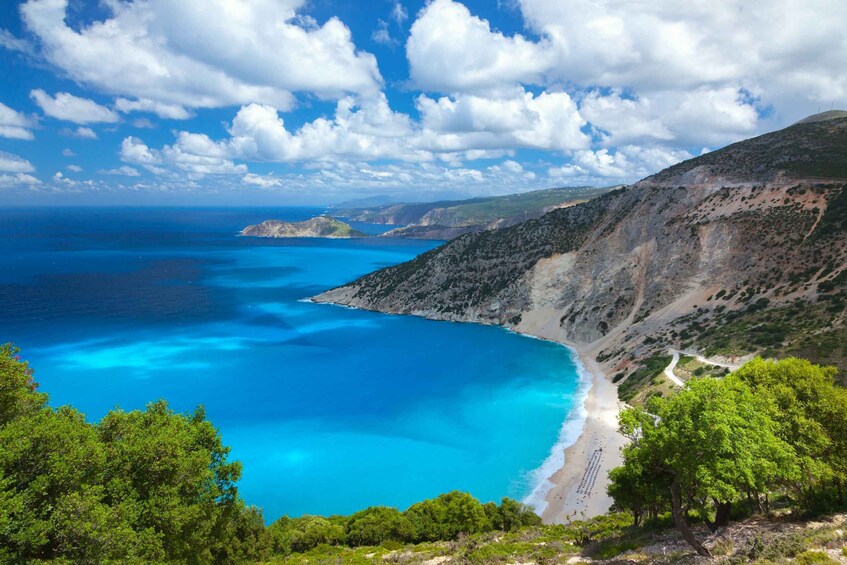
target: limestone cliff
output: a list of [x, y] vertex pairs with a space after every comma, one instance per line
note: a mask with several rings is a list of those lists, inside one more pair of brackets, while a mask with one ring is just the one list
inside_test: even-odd
[[407, 263], [382, 270], [318, 296], [318, 300], [389, 312], [503, 325], [540, 336], [576, 344], [593, 353], [623, 384], [623, 396], [630, 401], [650, 388], [650, 382], [626, 382], [644, 358], [669, 346], [696, 348], [732, 358], [756, 353], [800, 355], [846, 368], [845, 300], [847, 296], [847, 117], [792, 126], [676, 165], [625, 189], [500, 230], [464, 235]]

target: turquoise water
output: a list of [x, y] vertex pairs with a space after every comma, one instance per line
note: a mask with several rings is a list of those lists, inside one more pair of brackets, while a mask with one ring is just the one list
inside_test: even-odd
[[[282, 515], [349, 513], [370, 505], [385, 504], [404, 508], [418, 500], [456, 489], [468, 491], [484, 501], [526, 497], [549, 470], [538, 471], [563, 436], [563, 423], [582, 392], [570, 353], [562, 347], [490, 327], [430, 321], [303, 302], [305, 298], [379, 268], [404, 261], [438, 245], [432, 242], [389, 240], [271, 240], [234, 237], [240, 227], [272, 217], [299, 221], [320, 211], [312, 209], [13, 209], [0, 212], [0, 340], [16, 342], [36, 369], [36, 377], [55, 405], [71, 403], [96, 420], [114, 406], [132, 410], [162, 397], [181, 412], [202, 404], [245, 469], [239, 491], [248, 503], [262, 506], [268, 522]], [[379, 226], [356, 225], [375, 234]]]

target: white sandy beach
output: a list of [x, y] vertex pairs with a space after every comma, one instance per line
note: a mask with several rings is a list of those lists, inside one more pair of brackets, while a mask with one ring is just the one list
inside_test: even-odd
[[558, 324], [558, 317], [542, 310], [525, 314], [518, 330], [524, 333], [563, 344], [577, 351], [580, 363], [590, 376], [591, 385], [584, 402], [585, 420], [581, 433], [574, 444], [564, 449], [564, 465], [547, 479], [551, 484], [545, 498], [546, 505], [541, 515], [545, 523], [554, 524], [592, 517], [606, 513], [614, 501], [606, 493], [609, 471], [622, 463], [621, 449], [628, 441], [618, 433], [618, 416], [624, 405], [618, 400], [617, 388], [606, 375], [595, 359], [594, 352], [573, 345], [562, 338]]
[[577, 442], [566, 448], [564, 455], [564, 466], [548, 478], [553, 484], [546, 496], [547, 507], [541, 515], [545, 523], [563, 523], [577, 519], [593, 517], [608, 512], [613, 500], [607, 495], [608, 471], [621, 464], [620, 450], [628, 440], [618, 433], [618, 416], [621, 406], [617, 396], [617, 387], [608, 379], [594, 360], [586, 355], [580, 353], [580, 360], [592, 377], [591, 388], [585, 401], [586, 420]]

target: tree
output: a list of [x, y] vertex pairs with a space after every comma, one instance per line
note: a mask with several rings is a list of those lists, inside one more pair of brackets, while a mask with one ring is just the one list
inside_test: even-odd
[[410, 521], [395, 508], [383, 507], [371, 507], [351, 515], [347, 523], [347, 532], [346, 536], [347, 544], [352, 547], [366, 545], [379, 545], [386, 541], [408, 542], [414, 539], [415, 531]]
[[712, 530], [727, 525], [732, 504], [748, 492], [759, 492], [797, 476], [797, 469], [794, 452], [790, 445], [778, 436], [778, 425], [770, 416], [772, 408], [768, 400], [756, 397], [742, 381], [732, 375], [722, 379], [692, 379], [686, 388], [669, 398], [654, 397], [649, 403], [648, 410], [630, 409], [621, 415], [621, 432], [633, 440], [624, 450], [624, 470], [613, 473], [610, 492], [622, 497], [620, 505], [633, 506], [633, 496], [622, 482], [633, 477], [645, 486], [642, 502], [649, 501], [654, 493], [664, 492], [669, 501], [675, 525], [687, 542], [701, 555], [707, 556], [711, 553], [694, 535], [688, 524], [688, 511], [698, 512]]
[[415, 541], [433, 541], [455, 539], [460, 533], [471, 534], [484, 531], [489, 524], [488, 518], [482, 504], [470, 494], [454, 491], [413, 505], [403, 513], [415, 529]]
[[35, 413], [45, 407], [48, 395], [37, 392], [37, 384], [33, 378], [33, 372], [26, 362], [19, 359], [19, 349], [8, 343], [0, 346], [0, 426], [24, 415]]
[[541, 518], [527, 505], [504, 496], [498, 509], [495, 505], [497, 512], [492, 516], [487, 507], [486, 514], [489, 518], [492, 528], [505, 532], [514, 531], [527, 526], [537, 526], [541, 524]]
[[225, 461], [230, 449], [223, 446], [218, 432], [206, 418], [203, 409], [197, 409], [190, 417], [174, 413], [163, 400], [149, 405], [145, 411], [112, 411], [104, 417], [99, 427], [106, 454], [105, 473], [106, 500], [109, 504], [126, 508], [136, 532], [150, 528], [159, 535], [166, 554], [171, 559], [211, 559], [212, 534], [218, 529], [219, 522], [232, 516], [231, 508], [236, 498], [235, 482], [240, 476], [240, 464]]
[[163, 401], [152, 404], [144, 411], [112, 411], [98, 424], [87, 423], [83, 415], [71, 407], [50, 408], [45, 394], [38, 392], [29, 366], [18, 358], [17, 349], [10, 345], [0, 346], [0, 562], [18, 562], [47, 559], [93, 562], [113, 560], [201, 562], [234, 562], [261, 557], [269, 544], [260, 511], [246, 507], [238, 498], [235, 483], [240, 475], [240, 464], [226, 461], [230, 449], [223, 446], [219, 434], [200, 408], [190, 415], [174, 414]]
[[844, 485], [847, 480], [847, 390], [834, 383], [837, 371], [834, 367], [822, 367], [801, 359], [789, 358], [778, 361], [766, 361], [757, 357], [735, 372], [736, 377], [750, 387], [757, 396], [767, 398], [771, 404], [770, 417], [778, 423], [778, 435], [794, 448], [800, 473], [791, 486], [795, 495], [808, 506], [817, 503], [833, 492], [841, 505], [845, 503]]

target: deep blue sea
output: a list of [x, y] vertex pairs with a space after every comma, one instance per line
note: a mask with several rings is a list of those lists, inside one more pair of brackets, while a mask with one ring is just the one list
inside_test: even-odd
[[[584, 391], [568, 349], [491, 327], [431, 321], [307, 303], [303, 299], [382, 267], [405, 261], [436, 246], [437, 242], [382, 239], [346, 240], [287, 239], [277, 240], [235, 237], [242, 227], [266, 219], [303, 220], [323, 210], [305, 208], [221, 209], [187, 208], [15, 208], [0, 210], [0, 341], [14, 341], [36, 370], [36, 378], [54, 405], [72, 404], [96, 420], [116, 406], [129, 411], [164, 397], [177, 411], [189, 411], [201, 403], [244, 469], [239, 492], [248, 503], [263, 507], [268, 523], [282, 515], [349, 513], [371, 505], [405, 506], [453, 489], [468, 491], [484, 501], [526, 497], [540, 482], [568, 433], [566, 419]], [[356, 225], [375, 234], [380, 226]]]

